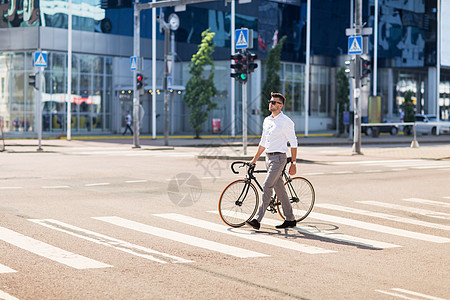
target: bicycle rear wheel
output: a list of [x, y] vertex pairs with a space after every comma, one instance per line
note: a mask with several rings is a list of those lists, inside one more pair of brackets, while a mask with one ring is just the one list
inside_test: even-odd
[[232, 227], [238, 227], [243, 226], [245, 222], [253, 218], [257, 210], [259, 202], [259, 196], [256, 188], [250, 181], [243, 179], [239, 179], [229, 184], [223, 191], [220, 197], [218, 206], [221, 219], [228, 225]]
[[[312, 210], [314, 205], [315, 199], [315, 192], [313, 187], [309, 180], [305, 178], [301, 177], [295, 177], [285, 182], [285, 186], [290, 202], [292, 206], [295, 219], [298, 222], [306, 218]], [[281, 204], [277, 199], [276, 203], [278, 207], [278, 211], [281, 217], [285, 219]]]

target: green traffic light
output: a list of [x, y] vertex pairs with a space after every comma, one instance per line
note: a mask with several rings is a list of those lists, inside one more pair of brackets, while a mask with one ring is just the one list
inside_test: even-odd
[[239, 75], [240, 79], [244, 80], [248, 79], [247, 78], [246, 74], [242, 73]]

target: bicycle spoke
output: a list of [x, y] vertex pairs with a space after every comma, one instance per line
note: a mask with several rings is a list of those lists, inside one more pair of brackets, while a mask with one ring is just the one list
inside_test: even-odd
[[[300, 221], [307, 217], [307, 216], [311, 211], [314, 205], [315, 199], [315, 194], [314, 189], [312, 185], [307, 179], [300, 177], [295, 177], [285, 183], [286, 189], [290, 202], [292, 206], [295, 218], [298, 221]], [[279, 203], [279, 210], [280, 214], [284, 219], [284, 215], [282, 212], [282, 208]]]

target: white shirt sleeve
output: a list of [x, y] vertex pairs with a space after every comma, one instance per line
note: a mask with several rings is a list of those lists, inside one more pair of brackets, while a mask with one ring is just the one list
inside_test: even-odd
[[260, 146], [265, 147], [263, 148], [267, 148], [267, 134], [265, 130], [264, 131], [265, 126], [264, 126], [266, 122], [266, 120], [264, 120], [263, 125], [263, 129], [261, 139], [259, 145]]
[[286, 138], [290, 144], [291, 149], [292, 148], [296, 148], [298, 147], [298, 143], [297, 138], [295, 132], [295, 125], [293, 121], [289, 119], [288, 120], [285, 130]]

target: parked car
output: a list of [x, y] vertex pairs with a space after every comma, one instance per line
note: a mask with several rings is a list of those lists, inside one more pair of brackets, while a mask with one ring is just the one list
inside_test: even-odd
[[[415, 117], [416, 129], [416, 133], [421, 134], [427, 134], [436, 135], [437, 129], [437, 119], [435, 115], [430, 115], [416, 114]], [[440, 135], [445, 134], [450, 134], [450, 121], [446, 121], [440, 120], [439, 123], [439, 133]]]
[[398, 133], [399, 129], [397, 125], [391, 124], [386, 120], [383, 120], [383, 123], [386, 123], [386, 125], [372, 126], [362, 126], [361, 132], [365, 134], [365, 135], [370, 136], [376, 137], [381, 133], [390, 133], [391, 135], [395, 135]]

